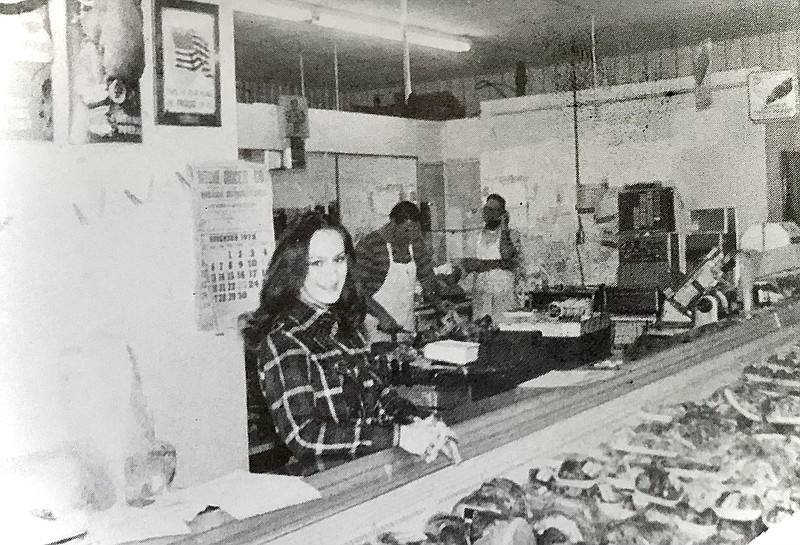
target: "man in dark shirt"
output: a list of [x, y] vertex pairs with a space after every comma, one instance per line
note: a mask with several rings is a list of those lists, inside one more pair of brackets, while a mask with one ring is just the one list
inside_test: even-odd
[[431, 255], [422, 238], [420, 223], [420, 212], [416, 205], [408, 201], [403, 201], [394, 206], [389, 216], [389, 223], [365, 236], [356, 247], [357, 258], [356, 272], [368, 301], [368, 318], [366, 322], [372, 340], [387, 340], [387, 335], [404, 332], [415, 333], [414, 312], [414, 293], [417, 282], [421, 284], [426, 300], [436, 301], [436, 289]]

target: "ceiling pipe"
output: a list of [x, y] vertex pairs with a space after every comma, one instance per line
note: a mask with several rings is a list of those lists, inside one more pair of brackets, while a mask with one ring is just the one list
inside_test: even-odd
[[408, 38], [407, 17], [408, 19], [408, 0], [401, 0], [401, 14], [400, 18], [403, 49], [403, 66], [404, 88], [404, 96], [406, 104], [407, 104], [412, 91], [411, 81], [410, 60], [410, 54]]
[[340, 95], [339, 76], [338, 53], [337, 43], [334, 42], [333, 52], [334, 58], [334, 67], [335, 89], [335, 100], [336, 110], [339, 111], [340, 109]]
[[593, 88], [597, 88], [597, 69], [596, 52], [595, 29], [595, 17], [593, 13], [591, 16], [591, 49], [592, 71], [592, 76]]
[[304, 62], [302, 50], [299, 54], [299, 61], [300, 77], [301, 91], [301, 95], [305, 98], [306, 95], [305, 90], [304, 64]]

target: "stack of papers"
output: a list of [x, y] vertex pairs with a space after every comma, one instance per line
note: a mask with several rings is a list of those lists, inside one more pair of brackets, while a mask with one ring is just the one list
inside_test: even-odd
[[427, 344], [423, 349], [424, 357], [430, 360], [439, 361], [460, 365], [464, 365], [478, 360], [479, 343], [450, 340], [443, 340]]

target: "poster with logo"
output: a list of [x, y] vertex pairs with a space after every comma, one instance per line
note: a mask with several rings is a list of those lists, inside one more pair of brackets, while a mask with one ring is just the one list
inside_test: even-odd
[[220, 331], [236, 327], [238, 317], [257, 308], [264, 275], [274, 248], [274, 238], [272, 208], [272, 187], [270, 173], [266, 167], [245, 163], [238, 164], [206, 165], [194, 167], [192, 183], [194, 208], [197, 270], [195, 291], [198, 329], [202, 331]]
[[778, 70], [774, 71], [757, 71], [748, 75], [748, 90], [750, 117], [752, 121], [757, 122], [779, 119], [786, 119], [794, 117], [797, 113], [798, 90], [797, 89], [798, 83], [796, 75], [790, 70]]
[[159, 0], [155, 26], [156, 60], [157, 120], [158, 124], [198, 126], [220, 126], [220, 87], [218, 9], [217, 5], [177, 0]]

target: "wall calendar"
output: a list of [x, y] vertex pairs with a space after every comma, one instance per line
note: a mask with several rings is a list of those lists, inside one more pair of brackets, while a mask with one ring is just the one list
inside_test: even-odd
[[226, 165], [206, 165], [194, 167], [192, 179], [196, 246], [196, 288], [195, 292], [198, 328], [202, 331], [220, 331], [236, 327], [238, 317], [243, 313], [257, 309], [263, 279], [274, 248], [274, 237], [272, 213], [272, 188], [270, 172], [266, 167], [250, 164], [230, 164]]

